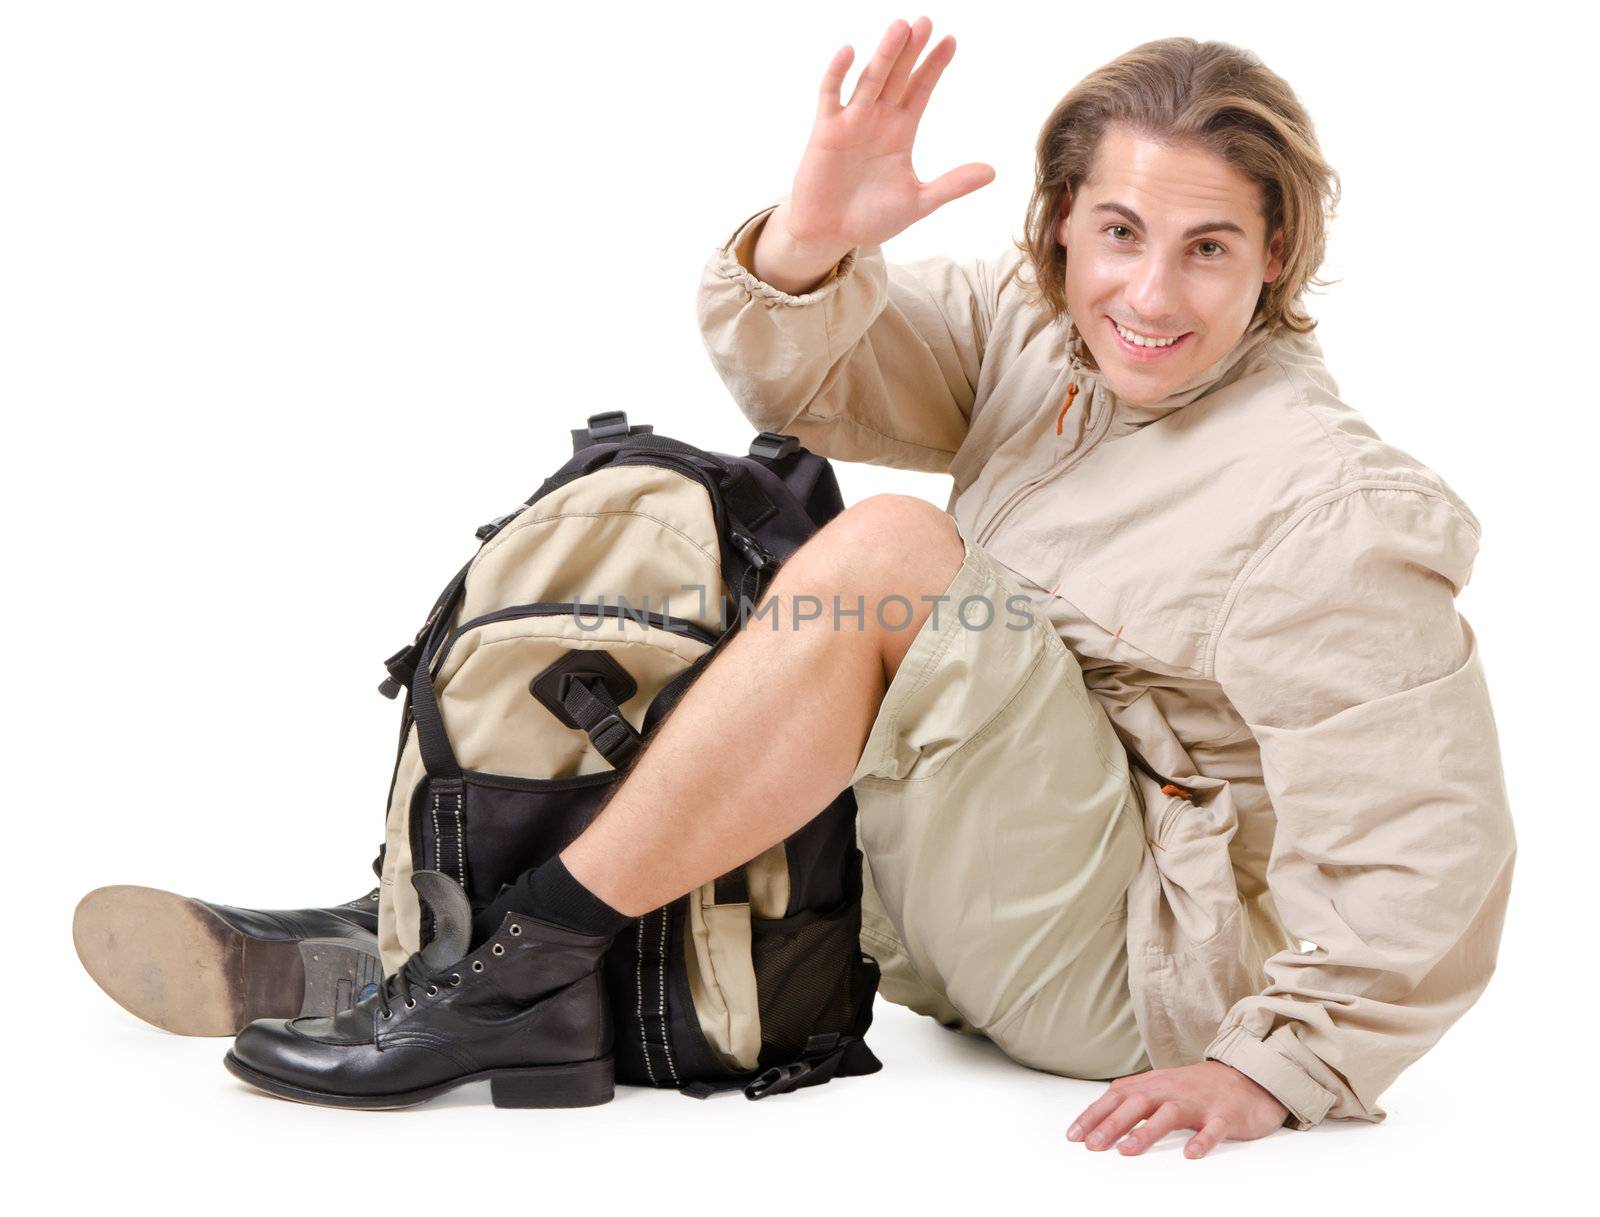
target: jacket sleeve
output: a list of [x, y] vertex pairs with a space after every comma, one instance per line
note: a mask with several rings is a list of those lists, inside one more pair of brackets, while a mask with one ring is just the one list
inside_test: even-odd
[[759, 429], [796, 435], [808, 449], [826, 457], [944, 473], [968, 430], [985, 342], [993, 312], [993, 265], [982, 259], [962, 264], [943, 258], [887, 265], [879, 245], [861, 246], [847, 254], [823, 283], [804, 295], [791, 295], [763, 282], [750, 271], [751, 254], [774, 204], [744, 222], [704, 265], [697, 301], [698, 318], [707, 353], [743, 413]]
[[1277, 826], [1266, 873], [1272, 897], [1289, 933], [1315, 949], [1280, 952], [1266, 961], [1267, 988], [1234, 1004], [1204, 1055], [1238, 1068], [1289, 1108], [1288, 1126], [1307, 1129], [1326, 1116], [1382, 1121], [1378, 1098], [1404, 1069], [1423, 1055], [1482, 994], [1494, 970], [1517, 850], [1490, 701], [1473, 632], [1453, 604], [1476, 556], [1477, 524], [1438, 493], [1390, 485], [1349, 489], [1289, 520], [1243, 570], [1217, 636], [1213, 674], [1255, 735]]

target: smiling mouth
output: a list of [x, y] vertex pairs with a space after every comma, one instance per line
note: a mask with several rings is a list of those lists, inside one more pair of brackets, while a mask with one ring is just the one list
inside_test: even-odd
[[[1127, 354], [1144, 358], [1159, 357], [1177, 349], [1192, 335], [1192, 331], [1178, 335], [1171, 339], [1157, 338], [1140, 334], [1136, 331], [1128, 330], [1108, 316], [1107, 321], [1112, 327], [1120, 348]], [[1127, 334], [1142, 339], [1149, 339], [1149, 343], [1130, 340]]]

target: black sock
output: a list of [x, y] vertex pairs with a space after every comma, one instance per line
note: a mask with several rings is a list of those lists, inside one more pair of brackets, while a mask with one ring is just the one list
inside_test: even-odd
[[508, 911], [558, 924], [582, 933], [615, 935], [636, 918], [617, 911], [576, 880], [557, 854], [537, 867], [526, 872], [514, 883], [506, 886], [491, 903], [474, 917], [473, 945], [479, 945], [498, 931]]

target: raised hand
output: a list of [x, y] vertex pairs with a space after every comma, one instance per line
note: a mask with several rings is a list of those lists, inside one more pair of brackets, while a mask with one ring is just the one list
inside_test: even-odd
[[892, 23], [846, 104], [840, 105], [840, 90], [855, 53], [846, 45], [832, 58], [821, 85], [814, 126], [789, 197], [770, 218], [758, 251], [778, 273], [793, 277], [824, 271], [853, 246], [882, 243], [942, 206], [991, 182], [996, 174], [989, 164], [969, 162], [925, 184], [917, 178], [912, 165], [912, 148], [918, 126], [934, 88], [955, 52], [955, 38], [946, 36], [918, 67], [916, 61], [931, 36], [931, 21], [924, 17], [909, 27], [902, 19]]

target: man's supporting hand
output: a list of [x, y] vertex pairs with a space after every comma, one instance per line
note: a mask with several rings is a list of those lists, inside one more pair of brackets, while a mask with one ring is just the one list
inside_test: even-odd
[[[1198, 1129], [1185, 1146], [1186, 1157], [1200, 1158], [1222, 1139], [1247, 1140], [1262, 1138], [1283, 1126], [1289, 1111], [1266, 1090], [1233, 1067], [1213, 1060], [1197, 1064], [1151, 1071], [1116, 1079], [1102, 1096], [1084, 1110], [1067, 1131], [1068, 1140], [1083, 1141], [1090, 1150], [1104, 1150], [1122, 1138], [1117, 1149], [1127, 1156], [1138, 1154], [1176, 1128]], [[1135, 1131], [1128, 1131], [1142, 1120], [1146, 1122]]]

